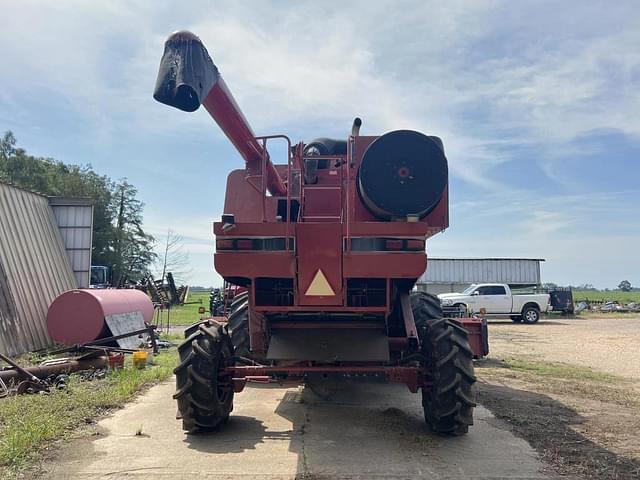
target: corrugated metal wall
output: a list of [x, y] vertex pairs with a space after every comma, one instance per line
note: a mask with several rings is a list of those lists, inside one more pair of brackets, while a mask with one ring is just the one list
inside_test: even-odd
[[50, 302], [61, 293], [77, 286], [57, 225], [47, 197], [31, 193], [0, 182], [0, 350], [10, 355], [36, 350], [49, 346], [52, 342], [47, 333], [46, 324], [46, 314]]
[[511, 285], [536, 285], [541, 283], [540, 264], [544, 259], [477, 258], [461, 259], [429, 258], [426, 271], [418, 281], [419, 285], [431, 285], [431, 288], [427, 287], [428, 291], [436, 291], [436, 285], [440, 285], [442, 290], [438, 293], [445, 291], [455, 291], [474, 283], [505, 283]]
[[468, 283], [451, 283], [447, 284], [441, 283], [420, 283], [416, 285], [416, 290], [427, 292], [433, 294], [438, 295], [442, 293], [458, 293], [463, 291], [472, 284]]
[[74, 198], [52, 197], [49, 201], [58, 225], [77, 284], [79, 288], [89, 288], [92, 244], [93, 218], [93, 201], [89, 198]]

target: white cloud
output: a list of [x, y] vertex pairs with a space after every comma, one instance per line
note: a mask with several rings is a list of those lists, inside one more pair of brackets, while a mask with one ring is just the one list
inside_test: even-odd
[[[613, 130], [637, 138], [640, 134], [638, 80], [640, 73], [640, 31], [635, 3], [552, 3], [517, 4], [501, 1], [297, 3], [193, 2], [189, 8], [153, 3], [59, 1], [55, 2], [4, 2], [0, 22], [0, 42], [3, 46], [3, 73], [0, 77], [0, 122], [30, 130], [45, 140], [52, 123], [65, 123], [69, 150], [79, 138], [106, 152], [126, 141], [144, 145], [166, 142], [185, 145], [202, 138], [225, 140], [202, 111], [194, 115], [183, 114], [152, 102], [151, 95], [164, 40], [174, 30], [188, 28], [200, 35], [257, 133], [290, 133], [294, 141], [312, 136], [345, 136], [355, 115], [364, 117], [363, 134], [377, 134], [391, 129], [412, 128], [443, 137], [453, 178], [463, 180], [468, 188], [462, 197], [468, 208], [452, 205], [453, 233], [481, 219], [507, 235], [498, 241], [489, 235], [483, 239], [507, 250], [533, 250], [549, 237], [580, 242], [582, 232], [566, 232], [596, 222], [614, 223], [622, 235], [635, 235], [623, 221], [628, 204], [615, 192], [604, 198], [582, 192], [571, 178], [558, 175], [559, 162], [569, 153], [576, 154], [585, 147], [574, 140], [595, 130]], [[508, 161], [519, 165], [532, 161], [561, 191], [544, 196], [504, 179], [498, 180], [494, 172]], [[172, 220], [172, 228], [189, 238], [193, 256], [205, 255], [213, 218], [198, 213]], [[154, 232], [164, 232], [168, 225], [160, 206], [147, 206], [147, 223]], [[517, 158], [512, 149], [526, 145], [538, 146], [540, 158]], [[594, 246], [599, 234], [591, 231], [584, 245]], [[214, 178], [209, 187], [223, 189], [223, 179]], [[141, 158], [148, 168], [156, 167], [154, 158]], [[181, 200], [189, 210], [188, 190]]]

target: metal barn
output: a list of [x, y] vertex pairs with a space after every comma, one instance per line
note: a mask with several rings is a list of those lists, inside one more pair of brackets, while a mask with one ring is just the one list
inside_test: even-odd
[[[60, 199], [54, 201], [48, 197], [0, 182], [0, 351], [12, 355], [44, 348], [52, 344], [46, 328], [46, 316], [49, 305], [59, 294], [84, 284], [85, 263], [90, 261], [91, 235], [82, 234], [76, 235], [66, 228], [80, 226], [86, 231], [87, 207], [92, 221], [92, 204], [85, 199], [81, 200], [79, 205], [66, 205], [73, 202]], [[72, 265], [76, 250], [80, 253], [76, 273]], [[67, 210], [70, 206], [83, 208], [83, 212]], [[88, 283], [89, 274], [87, 270], [86, 277]], [[60, 228], [57, 220], [61, 221]]]
[[505, 283], [513, 287], [527, 287], [539, 285], [541, 281], [540, 266], [544, 259], [506, 258], [429, 258], [426, 271], [419, 279], [417, 283], [417, 289], [435, 294], [455, 292], [460, 292], [472, 284], [483, 283]]
[[93, 200], [85, 198], [50, 197], [49, 203], [55, 217], [72, 268], [79, 288], [89, 288], [90, 282], [91, 252], [92, 248], [93, 216]]

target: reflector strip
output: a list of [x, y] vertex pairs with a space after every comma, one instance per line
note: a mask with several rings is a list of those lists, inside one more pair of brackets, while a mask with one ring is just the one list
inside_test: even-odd
[[353, 237], [351, 240], [351, 249], [355, 252], [382, 252], [386, 251], [401, 252], [423, 252], [425, 248], [425, 243], [424, 239], [418, 238], [401, 238], [367, 237]]
[[253, 249], [253, 241], [250, 239], [240, 239], [236, 240], [237, 249], [244, 250], [249, 250]]
[[321, 269], [318, 269], [315, 275], [306, 292], [305, 291], [305, 296], [335, 296], [335, 292], [334, 292], [326, 278]]
[[[265, 252], [274, 251], [282, 251], [287, 250], [287, 243], [285, 237], [246, 237], [242, 238], [234, 237], [218, 237], [216, 240], [216, 248], [217, 252], [238, 250], [247, 251], [261, 251]], [[289, 238], [288, 250], [294, 250], [295, 246], [295, 242], [293, 238]]]
[[403, 248], [403, 240], [386, 240], [385, 243], [386, 250], [402, 250]]

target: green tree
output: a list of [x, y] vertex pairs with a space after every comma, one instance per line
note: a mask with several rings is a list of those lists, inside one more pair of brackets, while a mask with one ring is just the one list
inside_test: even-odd
[[77, 165], [67, 164], [48, 158], [41, 158], [28, 155], [24, 149], [18, 147], [16, 139], [12, 132], [8, 131], [0, 138], [0, 180], [11, 183], [23, 188], [50, 196], [91, 197], [94, 202], [94, 219], [92, 264], [114, 266], [114, 278], [118, 285], [138, 280], [155, 258], [153, 251], [154, 240], [152, 236], [145, 233], [142, 226], [143, 203], [136, 198], [137, 190], [124, 179], [115, 184], [109, 177], [96, 173], [90, 165]]
[[624, 280], [620, 282], [618, 286], [618, 289], [625, 292], [628, 292], [632, 290], [632, 286], [630, 282], [628, 280]]
[[155, 240], [152, 236], [144, 232], [142, 225], [142, 215], [144, 204], [136, 198], [137, 189], [125, 179], [120, 179], [113, 192], [111, 207], [115, 213], [115, 230], [113, 238], [113, 283], [117, 286], [139, 281], [148, 270], [149, 265], [158, 257], [153, 250]]

